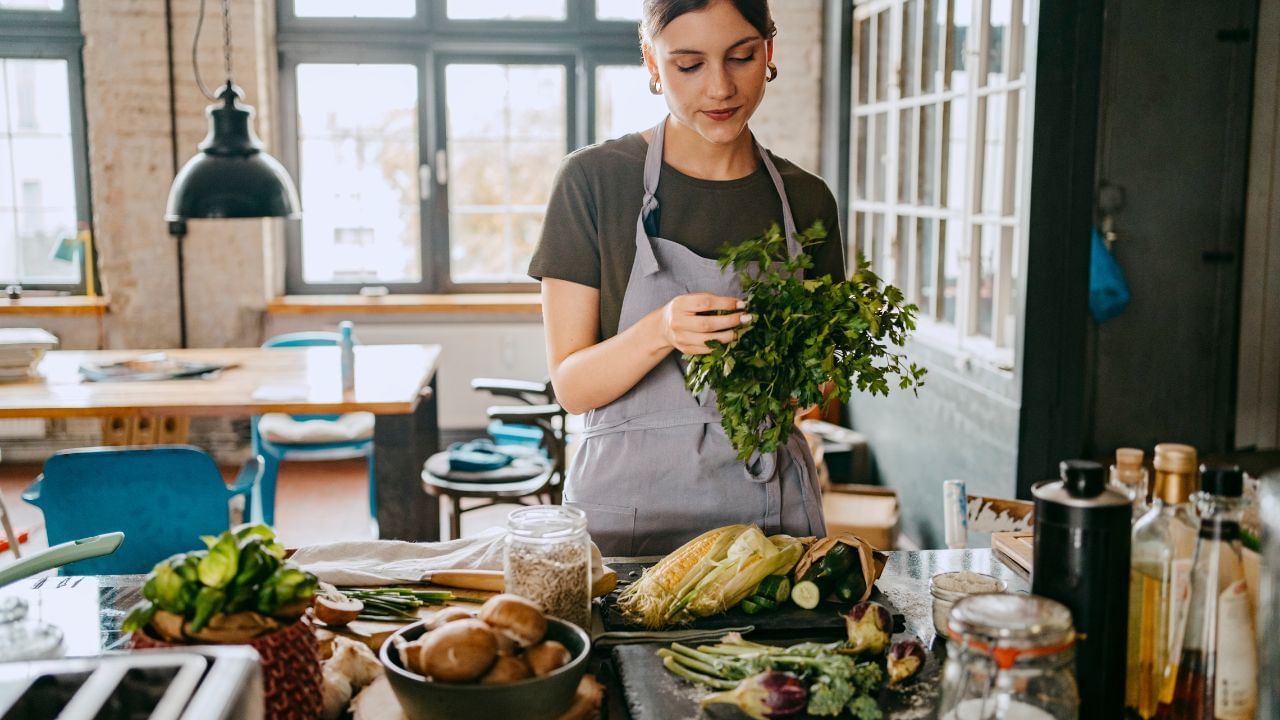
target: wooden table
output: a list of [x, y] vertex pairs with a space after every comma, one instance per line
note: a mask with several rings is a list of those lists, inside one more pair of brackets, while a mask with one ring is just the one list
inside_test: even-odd
[[[46, 354], [38, 367], [40, 377], [24, 382], [0, 385], [0, 418], [112, 417], [129, 419], [211, 417], [241, 417], [273, 412], [307, 415], [370, 411], [377, 416], [374, 430], [377, 512], [381, 538], [419, 541], [439, 539], [438, 502], [421, 490], [420, 473], [426, 458], [439, 447], [435, 375], [441, 348], [435, 345], [364, 345], [355, 347], [355, 389], [342, 391], [338, 347], [196, 349], [162, 350], [172, 358], [232, 365], [216, 375], [200, 379], [136, 382], [85, 382], [79, 372], [80, 365], [113, 363], [157, 351], [54, 351]], [[166, 441], [163, 431], [154, 438]]]

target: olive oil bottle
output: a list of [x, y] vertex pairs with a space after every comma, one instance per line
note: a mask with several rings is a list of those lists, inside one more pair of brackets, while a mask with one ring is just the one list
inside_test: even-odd
[[1196, 450], [1190, 446], [1167, 443], [1156, 446], [1154, 459], [1155, 477], [1151, 507], [1134, 525], [1132, 537], [1126, 678], [1126, 704], [1144, 719], [1155, 718], [1160, 702], [1171, 702], [1176, 678], [1176, 654], [1182, 645], [1181, 622], [1189, 595], [1189, 583], [1198, 527], [1189, 502], [1198, 485]]

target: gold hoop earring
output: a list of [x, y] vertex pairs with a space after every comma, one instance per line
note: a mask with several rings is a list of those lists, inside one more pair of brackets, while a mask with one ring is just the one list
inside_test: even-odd
[[649, 86], [650, 92], [654, 95], [661, 95], [663, 91], [659, 77], [656, 75], [652, 75], [650, 81]]
[[778, 69], [776, 65], [772, 62], [768, 62], [767, 67], [769, 74], [766, 79], [767, 82], [771, 82], [778, 77]]

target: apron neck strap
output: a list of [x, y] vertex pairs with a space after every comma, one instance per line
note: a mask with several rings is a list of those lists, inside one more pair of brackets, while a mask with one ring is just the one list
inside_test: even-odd
[[[641, 211], [641, 223], [658, 206], [656, 193], [660, 178], [665, 140], [665, 128], [667, 120], [665, 116], [652, 130], [652, 135], [646, 155], [643, 180], [645, 193]], [[792, 255], [799, 253], [801, 248], [797, 239], [797, 228], [783, 181], [769, 154], [761, 144], [753, 139], [753, 144], [772, 182], [781, 202], [783, 217], [783, 227], [788, 245], [788, 252]]]

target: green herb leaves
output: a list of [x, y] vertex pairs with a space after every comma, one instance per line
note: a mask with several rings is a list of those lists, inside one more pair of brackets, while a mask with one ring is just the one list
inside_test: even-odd
[[[716, 393], [723, 426], [740, 459], [749, 459], [754, 452], [772, 453], [794, 432], [795, 410], [823, 402], [821, 385], [830, 380], [840, 401], [846, 403], [854, 389], [887, 396], [892, 381], [901, 389], [918, 390], [927, 371], [907, 361], [900, 351], [914, 326], [915, 305], [905, 304], [902, 292], [893, 286], [884, 286], [861, 257], [852, 278], [842, 281], [829, 277], [804, 280], [804, 271], [813, 265], [807, 253], [788, 254], [786, 239], [776, 224], [759, 237], [726, 247], [719, 262], [722, 268], [731, 267], [739, 275], [752, 324], [740, 331], [738, 339], [728, 344], [709, 342], [712, 353], [686, 357], [686, 386], [695, 393], [711, 387]], [[796, 238], [806, 248], [822, 241], [827, 234], [820, 221]]]

